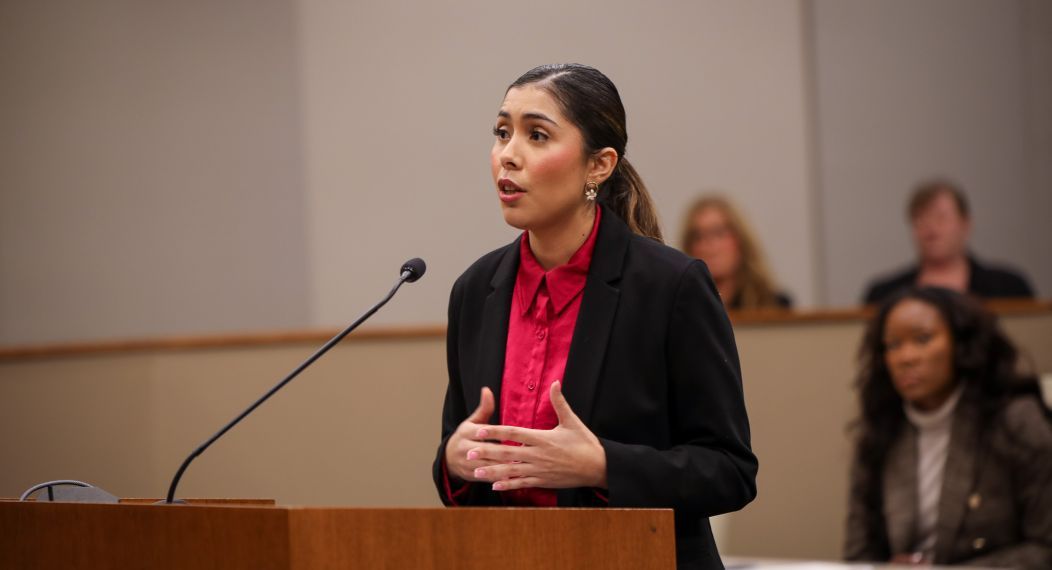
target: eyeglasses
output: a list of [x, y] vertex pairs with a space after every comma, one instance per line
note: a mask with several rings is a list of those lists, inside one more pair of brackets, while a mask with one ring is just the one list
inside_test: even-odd
[[688, 235], [688, 240], [692, 243], [696, 243], [708, 241], [716, 241], [728, 239], [733, 235], [730, 229], [726, 225], [722, 225], [704, 229], [692, 229]]

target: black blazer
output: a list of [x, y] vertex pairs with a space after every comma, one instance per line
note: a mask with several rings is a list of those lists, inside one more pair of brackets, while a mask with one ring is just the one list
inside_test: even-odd
[[[995, 267], [981, 263], [969, 254], [969, 274], [968, 293], [981, 298], [1034, 298], [1034, 292], [1027, 280], [1022, 274], [1002, 267]], [[878, 304], [896, 291], [915, 284], [919, 273], [919, 267], [915, 265], [895, 274], [876, 280], [868, 286], [863, 298], [864, 304]]]
[[[679, 568], [722, 568], [707, 517], [740, 509], [755, 497], [757, 461], [752, 452], [738, 357], [731, 327], [706, 266], [676, 250], [635, 234], [608, 209], [603, 215], [564, 374], [563, 391], [571, 407], [600, 440], [606, 452], [609, 507], [674, 508]], [[499, 402], [511, 302], [519, 261], [518, 240], [479, 259], [453, 285], [449, 307], [447, 350], [449, 381], [442, 416], [442, 439], [433, 468], [434, 483], [445, 503], [442, 462], [448, 437], [478, 404], [481, 387], [490, 386]], [[607, 507], [592, 489], [566, 489], [557, 492], [559, 506]], [[457, 502], [469, 506], [503, 505], [501, 498], [486, 485], [474, 484]], [[491, 423], [500, 423], [499, 404]]]

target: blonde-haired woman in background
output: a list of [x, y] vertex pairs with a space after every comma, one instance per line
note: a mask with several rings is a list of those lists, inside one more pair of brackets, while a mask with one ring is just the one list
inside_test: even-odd
[[681, 236], [681, 247], [684, 252], [705, 262], [715, 282], [725, 306], [729, 309], [791, 308], [791, 299], [777, 287], [768, 268], [759, 242], [738, 209], [726, 197], [716, 194], [705, 194], [696, 199], [687, 211]]

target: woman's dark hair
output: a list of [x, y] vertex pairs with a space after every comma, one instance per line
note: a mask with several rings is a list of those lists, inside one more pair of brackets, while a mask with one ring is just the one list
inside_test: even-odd
[[600, 186], [600, 200], [626, 223], [633, 232], [662, 242], [662, 236], [653, 202], [641, 178], [625, 157], [627, 135], [625, 111], [616, 87], [606, 76], [594, 68], [579, 64], [550, 64], [537, 67], [525, 73], [510, 85], [508, 89], [530, 85], [545, 90], [556, 100], [563, 112], [583, 133], [586, 154], [591, 155], [606, 147], [614, 148], [618, 157], [617, 166], [607, 181]]
[[[1008, 397], [1024, 394], [1041, 395], [1035, 378], [1021, 374], [1017, 369], [1018, 351], [998, 326], [995, 316], [984, 310], [976, 300], [955, 291], [936, 287], [912, 287], [897, 292], [882, 304], [868, 326], [859, 352], [860, 372], [855, 385], [859, 393], [861, 415], [853, 425], [857, 435], [856, 457], [866, 475], [879, 481], [888, 451], [905, 424], [902, 398], [894, 388], [885, 358], [884, 332], [889, 313], [901, 302], [911, 299], [921, 301], [936, 309], [949, 330], [953, 345], [953, 372], [958, 382], [965, 386], [961, 402], [969, 401], [980, 410], [981, 433]], [[868, 485], [872, 495], [869, 500], [879, 501], [880, 485]]]

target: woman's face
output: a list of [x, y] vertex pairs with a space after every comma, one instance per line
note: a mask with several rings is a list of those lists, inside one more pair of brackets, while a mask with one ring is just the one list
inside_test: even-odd
[[492, 174], [506, 223], [516, 228], [537, 231], [565, 222], [579, 209], [589, 207], [584, 196], [589, 164], [585, 157], [583, 136], [577, 127], [565, 117], [556, 101], [545, 91], [531, 85], [509, 89], [501, 106], [494, 129], [495, 140], [491, 153]]
[[698, 212], [692, 220], [690, 250], [690, 255], [704, 261], [716, 281], [733, 277], [738, 270], [741, 260], [739, 242], [729, 225], [725, 213], [719, 207], [705, 207]]
[[915, 299], [905, 299], [894, 306], [887, 316], [884, 329], [885, 363], [891, 376], [893, 386], [903, 399], [920, 409], [929, 410], [937, 408], [951, 395], [956, 386], [953, 361], [954, 342], [948, 326], [936, 308], [925, 302]]

